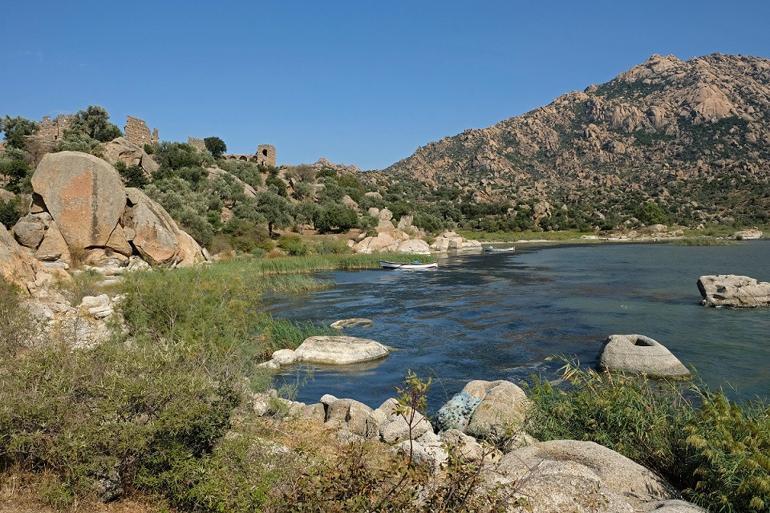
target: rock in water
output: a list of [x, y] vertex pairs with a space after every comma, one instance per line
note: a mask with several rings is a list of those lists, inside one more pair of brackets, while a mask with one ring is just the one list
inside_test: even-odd
[[295, 351], [296, 356], [298, 361], [322, 364], [343, 365], [364, 362], [383, 358], [389, 354], [389, 348], [373, 340], [346, 336], [314, 336], [306, 339]]
[[770, 282], [760, 282], [753, 278], [747, 276], [731, 275], [706, 275], [699, 278], [697, 284], [703, 299], [702, 303], [707, 306], [717, 307], [726, 306], [738, 308], [750, 308], [766, 306], [770, 306]]
[[691, 376], [689, 370], [663, 345], [651, 338], [641, 335], [611, 335], [608, 339], [601, 355], [600, 366], [604, 370], [646, 375], [650, 377], [661, 377], [684, 378]]
[[349, 327], [360, 326], [365, 327], [369, 327], [373, 325], [373, 321], [369, 319], [365, 318], [351, 318], [345, 319], [338, 320], [330, 324], [331, 328], [340, 330]]
[[105, 246], [117, 223], [126, 205], [126, 195], [120, 176], [112, 166], [103, 160], [89, 154], [78, 152], [65, 151], [45, 154], [32, 177], [32, 186], [35, 192], [41, 196], [70, 249], [82, 250], [88, 247]]

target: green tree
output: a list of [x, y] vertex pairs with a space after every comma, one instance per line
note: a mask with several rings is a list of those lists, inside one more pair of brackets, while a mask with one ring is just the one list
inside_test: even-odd
[[256, 211], [263, 216], [267, 221], [269, 237], [273, 237], [275, 226], [282, 227], [288, 226], [293, 222], [291, 205], [284, 197], [270, 191], [260, 193], [257, 197]]
[[356, 225], [358, 220], [358, 216], [354, 210], [344, 205], [337, 203], [330, 203], [322, 206], [319, 210], [313, 223], [318, 231], [323, 233], [333, 231], [345, 231]]
[[7, 177], [7, 183], [6, 188], [11, 191], [17, 193], [31, 191], [30, 179], [32, 171], [31, 167], [24, 158], [24, 151], [15, 147], [9, 147], [0, 158], [0, 175]]
[[221, 138], [214, 136], [210, 137], [206, 137], [204, 140], [204, 143], [207, 149], [215, 158], [219, 158], [227, 151], [227, 147], [225, 143]]
[[35, 132], [38, 126], [36, 122], [20, 117], [14, 117], [6, 116], [0, 119], [0, 132], [4, 133], [6, 144], [10, 148], [25, 149], [25, 138]]
[[87, 135], [87, 136], [100, 142], [106, 142], [122, 135], [120, 129], [115, 125], [109, 121], [109, 113], [103, 107], [97, 106], [90, 106], [83, 110], [79, 111], [75, 116], [69, 130], [73, 132], [78, 132]]
[[660, 205], [653, 201], [649, 201], [645, 203], [638, 209], [637, 214], [638, 219], [643, 223], [648, 225], [653, 224], [666, 224], [669, 219], [666, 213]]

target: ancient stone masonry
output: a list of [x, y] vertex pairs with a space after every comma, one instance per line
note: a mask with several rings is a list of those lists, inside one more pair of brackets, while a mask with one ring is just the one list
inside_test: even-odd
[[187, 144], [193, 147], [202, 152], [207, 150], [204, 140], [200, 138], [190, 137], [188, 137]]
[[239, 160], [258, 163], [258, 165], [271, 167], [275, 167], [277, 161], [276, 154], [276, 150], [273, 145], [263, 144], [264, 145], [259, 145], [255, 154], [232, 154], [224, 155], [224, 158], [230, 160]]
[[157, 144], [159, 141], [158, 129], [154, 129], [151, 134], [149, 127], [146, 124], [144, 120], [130, 116], [128, 115], [124, 129], [125, 138], [130, 142], [142, 146], [145, 144]]
[[64, 137], [65, 132], [71, 125], [75, 117], [74, 115], [60, 115], [52, 119], [48, 116], [43, 117], [35, 133], [29, 136], [26, 140], [26, 145], [28, 150], [31, 154], [35, 163], [39, 162], [43, 155], [52, 151], [60, 140]]

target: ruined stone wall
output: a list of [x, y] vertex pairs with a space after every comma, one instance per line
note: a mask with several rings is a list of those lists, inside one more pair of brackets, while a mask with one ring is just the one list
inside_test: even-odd
[[257, 164], [272, 167], [276, 167], [276, 148], [272, 145], [263, 144], [258, 146], [256, 157], [257, 157]]
[[207, 151], [204, 140], [200, 138], [188, 137], [187, 144], [188, 144], [194, 147], [199, 151], [204, 152], [202, 151]]
[[257, 163], [259, 165], [263, 166], [276, 167], [277, 157], [276, 150], [273, 145], [259, 145], [256, 154], [229, 154], [223, 155], [223, 158], [230, 160], [238, 160]]
[[124, 135], [127, 140], [132, 143], [141, 146], [145, 144], [157, 144], [159, 141], [158, 129], [155, 129], [151, 132], [145, 121], [128, 115], [124, 129]]
[[35, 166], [42, 157], [42, 156], [54, 150], [59, 141], [64, 137], [65, 132], [71, 125], [76, 116], [72, 115], [60, 115], [52, 119], [48, 116], [43, 117], [36, 131], [26, 139], [26, 149], [31, 155]]

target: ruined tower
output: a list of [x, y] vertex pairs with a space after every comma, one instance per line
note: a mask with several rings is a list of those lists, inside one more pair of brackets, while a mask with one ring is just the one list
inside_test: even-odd
[[256, 160], [259, 165], [274, 167], [276, 166], [276, 148], [272, 145], [267, 144], [263, 144], [258, 146], [256, 156]]
[[124, 129], [125, 138], [130, 142], [142, 146], [145, 144], [157, 144], [159, 140], [158, 134], [158, 130], [156, 129], [151, 133], [149, 128], [143, 120], [128, 115]]

